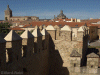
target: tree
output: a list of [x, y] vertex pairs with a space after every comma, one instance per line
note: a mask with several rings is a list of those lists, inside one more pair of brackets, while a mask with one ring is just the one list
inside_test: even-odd
[[6, 23], [0, 23], [0, 33], [2, 33], [2, 32], [6, 34], [8, 34], [9, 33], [11, 24], [10, 25], [7, 21]]

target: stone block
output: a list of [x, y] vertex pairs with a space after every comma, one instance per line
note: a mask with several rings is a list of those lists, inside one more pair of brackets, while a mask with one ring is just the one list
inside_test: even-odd
[[80, 72], [80, 67], [75, 67], [75, 72]]
[[98, 69], [91, 68], [90, 70], [89, 68], [89, 73], [95, 73], [93, 74], [97, 73], [97, 71]]
[[96, 63], [92, 61], [91, 60], [90, 64], [93, 65]]

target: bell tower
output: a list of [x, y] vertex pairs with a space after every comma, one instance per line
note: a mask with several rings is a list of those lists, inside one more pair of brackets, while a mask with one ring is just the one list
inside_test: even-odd
[[12, 11], [9, 7], [9, 5], [7, 5], [7, 9], [5, 11], [5, 20], [8, 20], [9, 22], [10, 18], [11, 16], [12, 18]]

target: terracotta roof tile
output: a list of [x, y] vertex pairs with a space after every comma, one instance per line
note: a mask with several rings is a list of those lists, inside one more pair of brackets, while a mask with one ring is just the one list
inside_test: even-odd
[[15, 28], [11, 28], [11, 30], [24, 30], [24, 29], [17, 27], [13, 27]]
[[[31, 25], [34, 26], [38, 25], [37, 26], [43, 25], [47, 26], [50, 25], [55, 26], [56, 25], [60, 25], [64, 26], [65, 25], [69, 25], [70, 27], [79, 27], [85, 25], [85, 22], [42, 22], [38, 21], [40, 22], [32, 22], [28, 25], [23, 26], [26, 27]], [[76, 25], [77, 25], [78, 26], [76, 26]]]

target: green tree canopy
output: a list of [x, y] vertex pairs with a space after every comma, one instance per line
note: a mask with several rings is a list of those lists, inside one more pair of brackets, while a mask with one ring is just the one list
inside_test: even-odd
[[8, 34], [9, 33], [11, 24], [10, 25], [7, 21], [7, 23], [0, 23], [0, 33], [2, 33], [2, 32], [6, 34]]

